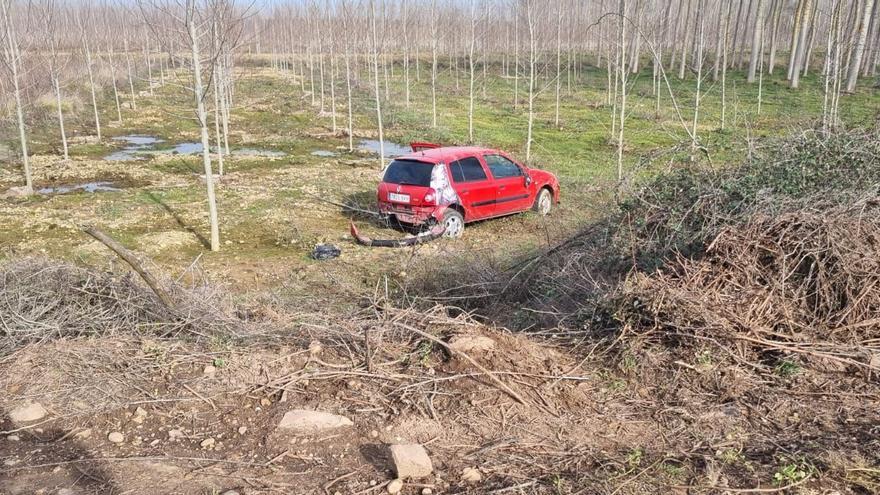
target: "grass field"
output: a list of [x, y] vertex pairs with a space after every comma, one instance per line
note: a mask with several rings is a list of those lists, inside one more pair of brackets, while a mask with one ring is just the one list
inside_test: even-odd
[[[84, 137], [93, 133], [87, 110], [68, 117], [72, 161], [65, 163], [60, 160], [60, 142], [50, 116], [29, 129], [37, 188], [100, 181], [112, 182], [121, 192], [50, 194], [0, 202], [0, 256], [5, 258], [39, 253], [94, 262], [108, 256], [104, 249], [79, 232], [78, 224], [96, 223], [128, 246], [144, 253], [174, 275], [198, 258], [210, 277], [244, 287], [284, 287], [314, 295], [316, 285], [358, 291], [370, 289], [382, 273], [397, 277], [412, 276], [411, 267], [437, 256], [456, 256], [465, 252], [483, 252], [499, 262], [566, 236], [605, 210], [616, 186], [616, 146], [610, 139], [611, 106], [606, 105], [606, 72], [586, 66], [574, 81], [563, 80], [559, 128], [554, 125], [555, 80], [541, 77], [537, 94], [532, 164], [559, 174], [564, 198], [559, 210], [546, 221], [529, 214], [474, 225], [460, 242], [441, 242], [412, 251], [371, 250], [355, 246], [347, 237], [348, 215], [332, 203], [354, 203], [370, 209], [380, 164], [374, 155], [347, 152], [347, 137], [330, 133], [330, 113], [319, 114], [297, 78], [263, 66], [239, 69], [231, 128], [231, 147], [283, 151], [284, 157], [227, 156], [226, 174], [219, 182], [218, 199], [223, 247], [218, 254], [206, 251], [202, 242], [208, 231], [200, 157], [165, 153], [139, 161], [109, 161], [101, 159], [122, 145], [108, 137], [98, 144]], [[793, 132], [816, 122], [822, 114], [821, 78], [811, 72], [800, 90], [791, 90], [778, 72], [764, 80], [762, 113], [757, 113], [757, 85], [747, 85], [741, 72], [728, 74], [726, 129], [720, 132], [720, 83], [707, 82], [703, 87], [698, 133], [714, 165], [743, 160], [750, 139]], [[694, 80], [670, 79], [671, 89], [682, 112], [680, 119], [667, 92], [662, 94], [657, 112], [649, 69], [632, 77], [626, 122], [625, 145], [626, 174], [636, 177], [689, 159], [688, 138], [680, 122], [693, 122]], [[468, 74], [443, 71], [438, 84], [438, 127], [431, 127], [429, 64], [422, 63], [419, 81], [412, 70], [411, 103], [405, 105], [402, 67], [396, 66], [383, 107], [386, 140], [401, 143], [419, 139], [460, 144], [467, 142]], [[112, 94], [106, 94], [101, 107], [105, 136], [146, 135], [164, 139], [158, 149], [198, 139], [188, 94], [171, 82], [149, 94], [143, 87], [132, 110], [123, 97], [123, 122], [116, 122]], [[475, 87], [475, 143], [505, 149], [524, 159], [527, 118], [527, 80], [519, 80], [519, 104], [513, 109], [514, 80], [498, 76], [496, 66], [485, 81], [479, 71]], [[356, 85], [354, 104], [354, 140], [376, 137], [375, 109], [365, 71]], [[843, 97], [842, 114], [848, 124], [870, 121], [880, 107], [877, 91], [864, 86], [857, 94]], [[343, 245], [343, 257], [331, 263], [313, 262], [307, 255], [317, 241]], [[21, 182], [18, 163], [5, 163], [0, 170], [0, 186], [5, 189]], [[336, 81], [337, 125], [340, 131], [347, 126], [344, 85]], [[14, 128], [7, 124], [2, 130], [3, 142], [14, 149]], [[402, 235], [372, 226], [375, 235]], [[314, 156], [313, 151], [339, 153], [333, 157]], [[330, 89], [325, 94], [325, 110], [330, 108]]]

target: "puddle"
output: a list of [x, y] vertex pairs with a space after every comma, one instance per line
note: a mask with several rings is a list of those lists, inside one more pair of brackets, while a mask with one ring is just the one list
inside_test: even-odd
[[[405, 146], [389, 141], [384, 141], [384, 152], [386, 157], [396, 157], [413, 152], [409, 146]], [[368, 151], [377, 154], [380, 152], [380, 142], [377, 140], [360, 140], [357, 145], [357, 149], [363, 151]]]
[[[187, 142], [175, 144], [165, 149], [155, 149], [157, 145], [165, 141], [149, 136], [130, 135], [113, 138], [115, 140], [127, 143], [126, 147], [108, 155], [103, 159], [112, 161], [143, 160], [148, 155], [166, 154], [177, 155], [190, 155], [202, 153], [203, 148], [201, 142]], [[254, 157], [279, 157], [286, 156], [286, 152], [249, 148], [231, 150], [233, 156]]]
[[89, 183], [48, 187], [37, 190], [37, 194], [63, 194], [80, 191], [89, 193], [104, 192], [114, 192], [121, 191], [121, 189], [116, 187], [110, 182], [91, 182]]
[[310, 153], [314, 156], [325, 157], [333, 157], [338, 156], [338, 153], [332, 151], [324, 150], [317, 150]]
[[164, 141], [154, 137], [138, 135], [128, 135], [128, 136], [113, 137], [114, 141], [126, 143], [126, 146], [121, 150], [116, 151], [104, 157], [105, 160], [114, 161], [120, 161], [141, 160], [145, 158], [136, 155], [150, 149], [155, 145]]

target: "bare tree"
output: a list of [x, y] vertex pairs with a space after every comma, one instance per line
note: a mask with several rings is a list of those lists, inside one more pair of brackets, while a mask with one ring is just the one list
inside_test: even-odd
[[757, 0], [757, 11], [754, 24], [753, 31], [752, 50], [751, 50], [747, 81], [751, 83], [755, 82], [756, 76], [757, 66], [759, 58], [763, 59], [763, 50], [759, 50], [759, 46], [763, 46], [764, 18], [764, 0]]
[[380, 97], [379, 74], [379, 45], [376, 20], [377, 15], [376, 10], [376, 0], [370, 0], [371, 45], [372, 49], [372, 61], [374, 80], [374, 91], [378, 130], [378, 135], [380, 147], [380, 161], [379, 165], [380, 169], [384, 167], [385, 163], [385, 157], [383, 127], [381, 104]]
[[874, 0], [863, 0], [864, 5], [862, 14], [858, 20], [856, 41], [852, 51], [848, 76], [846, 83], [846, 92], [851, 93], [855, 91], [867, 39], [870, 18], [873, 11]]
[[13, 13], [12, 0], [0, 0], [0, 12], [3, 18], [3, 33], [5, 40], [3, 49], [4, 61], [10, 71], [13, 84], [13, 91], [22, 157], [22, 162], [25, 179], [25, 194], [33, 194], [33, 183], [29, 160], [23, 109], [21, 95], [20, 77], [19, 70], [21, 59], [21, 53], [12, 18]]
[[472, 144], [474, 140], [474, 127], [473, 123], [474, 105], [475, 66], [475, 59], [476, 33], [477, 19], [476, 0], [471, 0], [470, 38], [469, 61], [469, 98], [468, 121], [468, 132], [469, 140]]

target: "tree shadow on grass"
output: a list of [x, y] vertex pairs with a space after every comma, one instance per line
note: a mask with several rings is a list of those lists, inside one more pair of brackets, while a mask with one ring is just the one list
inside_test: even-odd
[[210, 244], [206, 237], [199, 232], [193, 227], [187, 224], [180, 215], [176, 212], [166, 203], [162, 199], [152, 192], [147, 192], [147, 197], [167, 212], [175, 221], [180, 227], [196, 237], [199, 241], [206, 249], [210, 249]]

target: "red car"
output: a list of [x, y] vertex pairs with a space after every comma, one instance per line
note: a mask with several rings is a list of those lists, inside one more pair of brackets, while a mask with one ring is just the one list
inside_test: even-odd
[[456, 238], [462, 235], [466, 223], [522, 212], [531, 209], [542, 215], [547, 215], [558, 201], [560, 192], [558, 179], [552, 173], [523, 166], [502, 151], [478, 147], [442, 147], [428, 143], [412, 143], [413, 152], [395, 159], [389, 164], [378, 187], [378, 207], [383, 215], [403, 223], [417, 226], [442, 222], [445, 226], [444, 236]]

